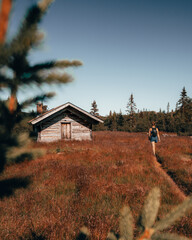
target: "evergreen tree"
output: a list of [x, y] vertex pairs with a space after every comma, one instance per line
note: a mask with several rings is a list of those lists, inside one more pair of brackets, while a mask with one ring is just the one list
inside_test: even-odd
[[129, 99], [129, 103], [128, 101], [126, 111], [128, 115], [128, 119], [127, 120], [128, 126], [127, 130], [129, 131], [133, 131], [133, 129], [135, 126], [135, 113], [137, 109], [136, 107], [136, 103], [135, 105], [133, 94], [132, 93]]
[[165, 114], [165, 131], [168, 132], [175, 132], [175, 120], [173, 116], [173, 111], [170, 113]]
[[189, 102], [189, 96], [188, 98], [187, 93], [185, 88], [184, 86], [180, 95], [180, 99], [178, 101], [178, 107], [182, 115], [186, 114], [185, 113], [185, 109]]
[[124, 118], [121, 111], [120, 111], [119, 115], [118, 113], [116, 117], [117, 121], [117, 130], [122, 131], [123, 128], [122, 128], [124, 124]]
[[[7, 160], [16, 161], [20, 161], [23, 159], [29, 159], [35, 156], [35, 152], [29, 150], [29, 138], [25, 135], [14, 134], [13, 132], [14, 126], [23, 120], [23, 119], [19, 113], [29, 105], [37, 101], [53, 96], [53, 93], [49, 93], [36, 96], [21, 103], [18, 103], [17, 99], [17, 95], [20, 88], [33, 85], [32, 84], [39, 86], [47, 84], [63, 84], [71, 81], [72, 77], [66, 73], [59, 75], [57, 69], [64, 69], [71, 66], [81, 66], [81, 61], [70, 61], [66, 60], [56, 61], [51, 61], [33, 65], [29, 64], [28, 56], [30, 49], [37, 47], [41, 42], [44, 36], [38, 30], [38, 25], [53, 0], [41, 0], [35, 5], [31, 7], [27, 13], [17, 34], [10, 42], [0, 44], [0, 91], [4, 88], [10, 92], [10, 96], [7, 102], [0, 99], [0, 173], [2, 170]], [[31, 89], [25, 87], [26, 91], [31, 91]]]
[[134, 101], [134, 98], [132, 93], [129, 99], [129, 103], [128, 101], [126, 109], [127, 114], [133, 115], [136, 111], [137, 110], [136, 105]]
[[110, 131], [114, 129], [112, 129], [113, 121], [112, 113], [110, 110], [109, 116], [105, 119], [104, 124], [105, 127], [106, 125], [108, 131], [109, 129]]
[[157, 115], [156, 122], [157, 120], [157, 127], [158, 127], [160, 131], [165, 131], [166, 130], [165, 121], [165, 115], [167, 115], [163, 112], [159, 112]]
[[115, 131], [117, 130], [117, 115], [115, 111], [114, 110], [112, 117], [112, 130]]
[[178, 106], [178, 102], [176, 102], [175, 111], [178, 111], [179, 107]]
[[98, 110], [96, 101], [94, 100], [91, 105], [91, 112], [90, 113], [95, 116], [99, 116], [99, 115], [98, 111], [100, 110]]
[[187, 96], [187, 93], [185, 88], [184, 86], [180, 95], [180, 99], [178, 100], [177, 105], [178, 106], [177, 110], [175, 114], [176, 126], [176, 131], [179, 133], [192, 134], [192, 126], [191, 122], [192, 118], [192, 99]]
[[167, 113], [171, 112], [170, 111], [170, 105], [168, 101], [167, 108]]

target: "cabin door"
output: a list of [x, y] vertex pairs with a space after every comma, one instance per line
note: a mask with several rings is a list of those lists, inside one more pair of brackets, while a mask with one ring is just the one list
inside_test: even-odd
[[62, 123], [61, 126], [61, 138], [63, 139], [67, 139], [65, 140], [70, 139], [71, 139], [71, 123]]

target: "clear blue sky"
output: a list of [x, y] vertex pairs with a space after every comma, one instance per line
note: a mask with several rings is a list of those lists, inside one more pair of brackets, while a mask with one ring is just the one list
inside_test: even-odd
[[[39, 50], [31, 52], [30, 57], [31, 63], [36, 63], [47, 60], [55, 59], [77, 59], [82, 61], [84, 65], [81, 67], [68, 70], [74, 76], [75, 82], [65, 85], [61, 88], [53, 87], [50, 90], [56, 91], [56, 97], [47, 103], [50, 109], [68, 101], [90, 112], [91, 104], [96, 99], [100, 115], [107, 115], [110, 110], [125, 113], [126, 106], [132, 92], [138, 109], [142, 110], [144, 108], [150, 110], [159, 111], [159, 109], [166, 110], [169, 101], [171, 109], [175, 109], [175, 104], [184, 85], [189, 96], [192, 98], [192, 0], [186, 0], [67, 0], [56, 0], [52, 5], [47, 13], [44, 17], [40, 27], [47, 34], [43, 45]], [[38, 1], [34, 0], [15, 0], [14, 6], [11, 17], [8, 36], [13, 35], [28, 6]], [[19, 98], [23, 99], [24, 91], [22, 91]]]

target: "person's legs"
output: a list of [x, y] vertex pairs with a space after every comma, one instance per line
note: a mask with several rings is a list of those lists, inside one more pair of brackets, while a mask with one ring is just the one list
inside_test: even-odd
[[152, 146], [153, 153], [155, 156], [155, 141], [153, 141], [151, 142]]

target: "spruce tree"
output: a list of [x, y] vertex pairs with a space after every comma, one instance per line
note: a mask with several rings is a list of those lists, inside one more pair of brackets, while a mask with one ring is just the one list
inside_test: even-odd
[[190, 136], [192, 133], [192, 126], [191, 122], [192, 118], [192, 100], [191, 98], [187, 96], [187, 92], [185, 88], [184, 86], [180, 95], [180, 98], [177, 103], [177, 110], [175, 114], [176, 123], [176, 127], [178, 134], [179, 132], [188, 133]]
[[112, 115], [112, 130], [115, 131], [117, 130], [117, 115], [115, 111], [114, 111]]
[[94, 100], [91, 105], [91, 112], [90, 113], [95, 116], [99, 116], [99, 115], [98, 111], [100, 110], [98, 110], [96, 101]]
[[129, 99], [129, 103], [128, 101], [126, 111], [128, 115], [128, 131], [133, 131], [133, 129], [135, 126], [135, 113], [137, 109], [136, 107], [136, 103], [135, 105], [133, 94], [132, 93]]
[[104, 126], [108, 127], [107, 128], [107, 130], [111, 130], [110, 131], [114, 129], [112, 129], [113, 125], [113, 119], [112, 112], [111, 109], [107, 118], [106, 118], [104, 122]]
[[132, 93], [127, 104], [126, 110], [127, 114], [133, 115], [136, 111], [137, 110], [136, 105], [134, 101], [134, 98]]
[[34, 96], [34, 98], [28, 99], [20, 103], [17, 100], [18, 91], [24, 86], [27, 91], [31, 92], [30, 85], [35, 85], [39, 87], [46, 84], [64, 84], [73, 80], [71, 76], [66, 73], [58, 74], [58, 69], [64, 69], [71, 66], [80, 66], [81, 62], [76, 60], [72, 61], [65, 60], [57, 61], [50, 61], [31, 65], [28, 59], [29, 51], [33, 48], [35, 48], [42, 42], [44, 35], [38, 31], [38, 25], [49, 7], [54, 0], [41, 0], [30, 8], [27, 13], [15, 37], [10, 42], [0, 43], [0, 92], [5, 88], [11, 94], [7, 101], [0, 99], [0, 172], [3, 171], [4, 166], [7, 161], [14, 161], [18, 162], [25, 159], [32, 159], [35, 155], [35, 151], [29, 150], [30, 139], [25, 135], [15, 135], [13, 132], [14, 126], [22, 120], [19, 113], [23, 111], [28, 106], [39, 100], [43, 100], [53, 96], [53, 93], [48, 93]]
[[170, 111], [170, 105], [168, 101], [167, 108], [167, 113], [171, 112]]
[[116, 117], [117, 119], [117, 130], [123, 131], [122, 130], [122, 129], [124, 122], [124, 118], [121, 111], [120, 111], [119, 115], [118, 113]]
[[185, 109], [187, 105], [189, 102], [189, 96], [188, 98], [187, 93], [185, 88], [184, 86], [180, 95], [180, 99], [178, 101], [178, 107], [182, 115], [186, 114], [185, 113]]

